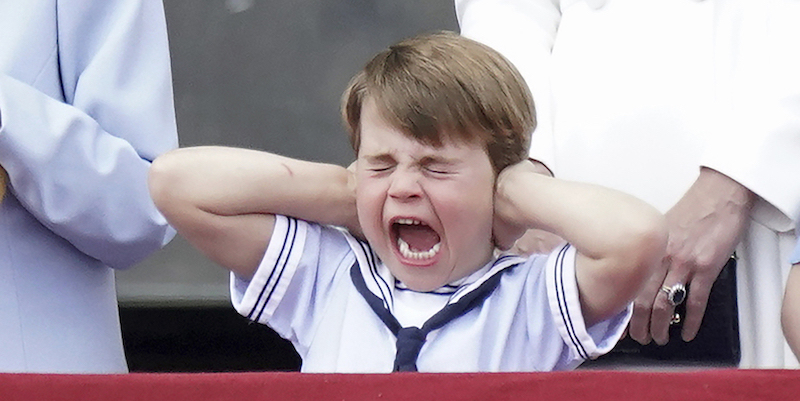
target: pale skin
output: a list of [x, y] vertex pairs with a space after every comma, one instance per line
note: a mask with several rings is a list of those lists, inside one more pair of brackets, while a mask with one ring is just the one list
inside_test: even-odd
[[690, 288], [686, 302], [686, 313], [681, 334], [684, 341], [690, 341], [695, 338], [703, 318], [711, 287], [740, 240], [747, 226], [748, 218], [754, 199], [752, 192], [728, 177], [714, 170], [703, 167], [696, 181], [679, 201], [665, 214], [669, 233], [667, 249], [662, 265], [650, 279], [634, 303], [634, 310], [629, 329], [631, 337], [644, 345], [652, 340], [661, 346], [669, 341], [668, 333], [669, 323], [675, 308], [668, 302], [666, 294], [661, 288], [679, 283], [689, 284]]
[[334, 224], [357, 229], [353, 176], [345, 169], [338, 166], [307, 162], [253, 150], [218, 147], [179, 148], [158, 158], [151, 167], [149, 181], [151, 194], [157, 206], [182, 236], [212, 260], [243, 278], [251, 278], [264, 254], [274, 227], [274, 214], [302, 217], [325, 224]]
[[623, 309], [639, 291], [661, 259], [666, 242], [666, 232], [662, 215], [650, 206], [631, 196], [604, 187], [555, 179], [541, 174], [527, 161], [507, 168], [499, 174], [497, 186], [495, 236], [500, 245], [509, 245], [526, 229], [535, 228], [554, 233], [567, 240], [577, 249], [576, 274], [584, 319], [590, 325], [607, 318]]
[[[344, 167], [295, 160], [259, 151], [213, 147], [178, 149], [157, 159], [151, 168], [150, 190], [157, 205], [178, 232], [210, 258], [244, 278], [251, 278], [264, 254], [272, 232], [275, 214], [282, 214], [316, 222], [344, 226], [357, 231], [363, 226], [365, 235], [394, 275], [404, 276], [411, 288], [421, 290], [441, 285], [474, 272], [492, 257], [492, 236], [500, 247], [508, 248], [527, 228], [543, 229], [561, 235], [577, 249], [576, 275], [585, 322], [589, 325], [617, 314], [630, 302], [660, 262], [666, 242], [663, 216], [650, 206], [630, 196], [601, 187], [558, 180], [537, 174], [528, 160], [504, 169], [496, 179], [496, 191], [492, 197], [495, 180], [486, 152], [474, 144], [446, 143], [439, 149], [424, 145], [384, 124], [366, 105], [362, 117], [362, 143], [354, 174]], [[434, 257], [409, 266], [388, 238], [392, 219], [398, 216], [419, 219], [432, 225], [442, 238], [442, 250]], [[407, 275], [426, 269], [417, 281]], [[472, 252], [469, 258], [460, 257], [465, 252]]]
[[[556, 235], [546, 231], [537, 229], [529, 229], [518, 239], [510, 249], [509, 252], [515, 254], [523, 255], [544, 254], [548, 254], [560, 244], [564, 242], [562, 238]], [[546, 176], [553, 177], [553, 173], [542, 163], [534, 159], [530, 159], [535, 171]]]
[[[712, 285], [739, 242], [747, 226], [748, 216], [755, 197], [751, 191], [719, 172], [703, 167], [697, 180], [677, 204], [666, 213], [666, 218], [669, 237], [666, 253], [663, 260], [634, 302], [634, 311], [629, 328], [630, 337], [643, 345], [653, 341], [660, 345], [664, 345], [669, 341], [668, 330], [675, 308], [668, 302], [666, 294], [661, 288], [679, 283], [689, 284], [691, 288], [688, 297], [681, 336], [684, 341], [691, 341], [696, 336], [703, 318]], [[515, 249], [525, 254], [546, 252], [553, 242], [552, 238], [537, 232], [529, 232], [515, 244]], [[546, 175], [552, 174], [544, 166], [537, 170]]]

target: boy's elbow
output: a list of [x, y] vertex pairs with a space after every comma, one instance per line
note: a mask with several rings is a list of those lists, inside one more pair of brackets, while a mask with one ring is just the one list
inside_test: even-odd
[[168, 164], [163, 160], [170, 157], [166, 154], [155, 159], [150, 166], [148, 173], [148, 186], [150, 195], [157, 208], [161, 210], [165, 202], [169, 199], [168, 193], [169, 185], [169, 168], [164, 164]]
[[148, 187], [150, 195], [154, 203], [161, 213], [168, 217], [172, 210], [181, 207], [179, 198], [180, 192], [180, 171], [181, 163], [177, 161], [174, 153], [178, 151], [173, 151], [160, 156], [153, 161], [148, 172]]

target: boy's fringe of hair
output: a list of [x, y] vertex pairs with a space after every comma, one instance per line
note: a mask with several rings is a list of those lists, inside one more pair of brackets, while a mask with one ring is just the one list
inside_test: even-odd
[[496, 174], [507, 166], [524, 160], [528, 154], [531, 133], [536, 124], [533, 100], [524, 79], [508, 60], [489, 47], [454, 33], [444, 31], [414, 37], [400, 42], [377, 54], [351, 81], [342, 98], [342, 114], [350, 134], [351, 145], [357, 154], [360, 144], [360, 121], [362, 107], [367, 98], [375, 101], [384, 119], [391, 125], [412, 137], [430, 146], [440, 146], [445, 142], [478, 142], [484, 144]]

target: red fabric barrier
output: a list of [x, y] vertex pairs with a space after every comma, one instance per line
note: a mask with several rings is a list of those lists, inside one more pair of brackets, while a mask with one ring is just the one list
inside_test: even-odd
[[221, 400], [253, 401], [260, 400], [412, 400], [416, 401], [427, 400], [630, 400], [659, 401], [726, 400], [785, 400], [800, 399], [800, 371], [784, 370], [739, 370], [732, 369], [671, 372], [585, 371], [546, 373], [429, 374], [409, 373], [364, 375], [360, 374], [242, 373], [184, 374], [70, 375], [34, 374], [0, 374], [0, 401], [60, 400], [73, 401], [116, 400], [167, 400], [172, 401]]

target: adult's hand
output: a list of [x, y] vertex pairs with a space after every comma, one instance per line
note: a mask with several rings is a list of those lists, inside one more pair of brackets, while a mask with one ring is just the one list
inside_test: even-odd
[[669, 239], [661, 270], [653, 275], [634, 303], [634, 310], [629, 329], [632, 338], [642, 344], [646, 344], [653, 340], [661, 346], [669, 342], [668, 330], [675, 308], [668, 300], [666, 292], [661, 290], [663, 286], [670, 287], [679, 282], [691, 287], [686, 300], [686, 315], [683, 320], [682, 339], [687, 342], [694, 339], [702, 321], [711, 287], [741, 238], [747, 225], [749, 212], [755, 197], [753, 193], [732, 179], [712, 169], [702, 167], [699, 177], [686, 193], [666, 215]]

